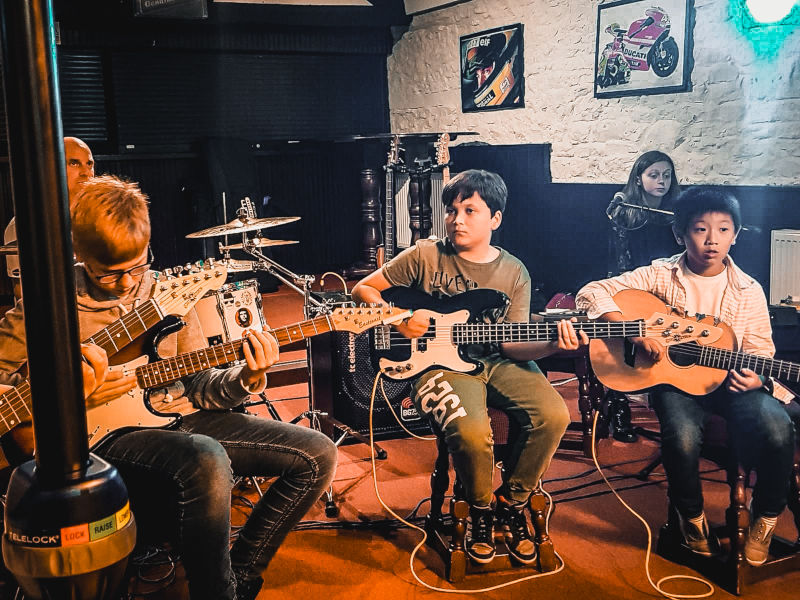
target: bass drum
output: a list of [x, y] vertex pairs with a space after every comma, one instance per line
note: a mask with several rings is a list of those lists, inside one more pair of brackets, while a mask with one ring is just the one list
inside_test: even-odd
[[204, 334], [210, 345], [236, 340], [242, 338], [245, 331], [253, 329], [260, 331], [267, 329], [267, 325], [263, 315], [261, 295], [258, 288], [258, 282], [254, 279], [237, 282], [227, 283], [218, 290], [209, 292], [197, 303], [196, 308]]

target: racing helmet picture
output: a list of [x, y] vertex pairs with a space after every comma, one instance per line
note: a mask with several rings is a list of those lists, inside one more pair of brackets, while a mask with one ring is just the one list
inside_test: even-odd
[[522, 107], [523, 102], [522, 24], [512, 26], [461, 37], [461, 77], [462, 111], [499, 108]]

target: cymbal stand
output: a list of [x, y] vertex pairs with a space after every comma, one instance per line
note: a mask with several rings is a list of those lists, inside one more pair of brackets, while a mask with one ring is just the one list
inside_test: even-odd
[[[263, 254], [255, 243], [243, 234], [243, 250], [257, 259], [253, 268], [268, 272], [304, 297], [304, 315], [306, 319], [331, 314], [334, 302], [320, 301], [313, 296], [311, 287], [315, 279], [312, 275], [298, 275]], [[310, 428], [323, 432], [325, 423], [343, 433], [333, 441], [338, 448], [349, 434], [359, 442], [369, 446], [370, 442], [369, 438], [325, 412], [315, 408], [313, 385], [309, 376], [309, 408], [289, 421], [294, 424], [308, 418]], [[325, 512], [327, 517], [337, 517], [338, 510], [333, 498], [332, 484], [326, 492]], [[388, 457], [387, 451], [377, 444], [373, 444], [375, 459], [384, 460]], [[310, 343], [307, 339], [307, 355], [309, 374], [313, 371], [313, 361]], [[302, 289], [286, 277], [292, 277], [296, 283], [303, 285]]]

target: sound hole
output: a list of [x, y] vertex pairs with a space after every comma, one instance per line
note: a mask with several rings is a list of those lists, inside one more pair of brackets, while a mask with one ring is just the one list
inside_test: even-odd
[[702, 349], [700, 345], [695, 342], [689, 342], [684, 344], [679, 344], [668, 347], [669, 358], [675, 365], [683, 367], [687, 367], [695, 365], [699, 358], [700, 353]]

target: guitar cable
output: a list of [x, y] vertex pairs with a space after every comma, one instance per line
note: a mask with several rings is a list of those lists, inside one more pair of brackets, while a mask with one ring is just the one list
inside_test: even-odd
[[[377, 477], [377, 470], [374, 447], [374, 437], [373, 418], [374, 406], [378, 383], [383, 373], [379, 371], [375, 377], [370, 398], [369, 421], [369, 439], [370, 443], [372, 475], [375, 493], [378, 500], [385, 510], [396, 519], [410, 528], [415, 529], [422, 533], [422, 538], [411, 552], [409, 559], [409, 565], [411, 573], [418, 583], [424, 587], [433, 591], [445, 593], [473, 594], [493, 591], [531, 580], [554, 575], [562, 571], [565, 567], [565, 563], [562, 557], [555, 551], [555, 555], [559, 562], [559, 566], [552, 571], [537, 573], [485, 588], [473, 589], [441, 588], [423, 581], [414, 568], [414, 560], [417, 553], [426, 542], [428, 537], [425, 529], [402, 518], [385, 503], [380, 493]], [[545, 531], [549, 534], [549, 521], [553, 506], [552, 496], [542, 487], [540, 481], [540, 486], [548, 502], [548, 509], [545, 519]], [[435, 440], [436, 438], [424, 438], [411, 434], [420, 439]], [[384, 397], [389, 405], [388, 399], [384, 392]], [[407, 431], [401, 422], [401, 427]], [[397, 416], [392, 408], [392, 413]]]
[[[654, 583], [650, 571], [650, 558], [652, 551], [652, 532], [646, 520], [640, 515], [628, 504], [622, 498], [614, 488], [600, 467], [596, 452], [596, 434], [599, 412], [596, 411], [593, 419], [591, 445], [593, 461], [598, 472], [609, 488], [620, 503], [643, 524], [647, 534], [647, 544], [645, 562], [645, 571], [649, 584], [660, 594], [672, 600], [681, 600], [707, 598], [714, 594], [716, 588], [708, 581], [699, 577], [688, 575], [672, 575], [663, 577]], [[662, 583], [670, 580], [681, 580], [696, 581], [708, 586], [709, 590], [701, 594], [676, 594], [665, 591], [661, 587]]]

